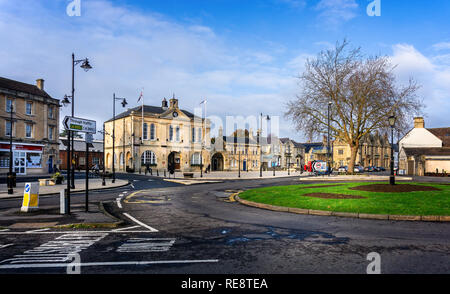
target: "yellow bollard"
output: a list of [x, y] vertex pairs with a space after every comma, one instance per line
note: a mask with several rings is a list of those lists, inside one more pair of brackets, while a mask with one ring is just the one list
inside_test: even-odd
[[33, 210], [37, 210], [39, 205], [39, 185], [36, 183], [25, 183], [23, 203], [21, 209], [22, 212], [28, 212]]

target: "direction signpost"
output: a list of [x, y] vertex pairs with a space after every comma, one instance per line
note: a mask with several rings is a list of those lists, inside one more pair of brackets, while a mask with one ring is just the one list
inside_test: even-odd
[[[85, 160], [86, 166], [86, 212], [88, 209], [88, 158], [89, 160], [88, 153], [88, 140], [92, 141], [92, 134], [95, 134], [97, 132], [96, 125], [96, 121], [81, 118], [66, 116], [63, 121], [63, 125], [66, 131], [71, 132], [79, 132], [86, 133], [86, 162]], [[70, 150], [69, 152], [67, 162], [68, 163], [67, 172], [67, 201], [68, 205], [67, 214], [70, 214], [70, 162], [71, 164], [70, 155]]]

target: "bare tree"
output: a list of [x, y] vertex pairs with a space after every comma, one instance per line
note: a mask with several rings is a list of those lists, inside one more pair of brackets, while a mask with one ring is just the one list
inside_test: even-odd
[[310, 139], [327, 133], [328, 125], [328, 105], [331, 101], [330, 129], [334, 137], [340, 139], [349, 144], [351, 151], [351, 159], [349, 165], [349, 171], [353, 171], [360, 142], [364, 136], [376, 130], [385, 130], [389, 129], [388, 117], [394, 114], [397, 118], [397, 129], [401, 130], [407, 128], [407, 123], [413, 116], [422, 110], [423, 104], [416, 94], [419, 87], [412, 78], [406, 86], [398, 86], [393, 70], [395, 69], [388, 57], [363, 57], [360, 48], [350, 48], [349, 43], [345, 40], [341, 43], [337, 41], [335, 49], [320, 52], [316, 58], [307, 60], [303, 74], [299, 77], [300, 93], [292, 100], [287, 103], [288, 111], [284, 114], [295, 123], [297, 130], [301, 131]]

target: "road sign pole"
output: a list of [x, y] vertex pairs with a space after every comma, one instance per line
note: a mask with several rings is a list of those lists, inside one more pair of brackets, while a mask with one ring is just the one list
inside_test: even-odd
[[[85, 184], [86, 182], [85, 195], [85, 211], [88, 212], [89, 208], [89, 144], [86, 139], [86, 157], [85, 161], [86, 171], [86, 179]], [[86, 134], [87, 137], [90, 134]]]

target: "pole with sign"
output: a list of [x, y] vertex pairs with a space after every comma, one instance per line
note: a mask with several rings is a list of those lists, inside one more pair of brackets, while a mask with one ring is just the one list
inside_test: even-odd
[[88, 133], [87, 132], [85, 136], [86, 146], [86, 157], [85, 161], [86, 171], [86, 182], [85, 201], [85, 211], [88, 212], [89, 200], [89, 144], [92, 144], [93, 142], [93, 138], [92, 134]]
[[[85, 160], [86, 166], [86, 211], [88, 211], [88, 158], [89, 160], [88, 153], [88, 140], [92, 140], [92, 134], [95, 134], [97, 132], [96, 127], [96, 121], [80, 118], [66, 116], [63, 121], [63, 123], [65, 130], [69, 131], [86, 133], [86, 149], [87, 147], [86, 156], [86, 162]], [[70, 214], [70, 186], [68, 183], [67, 190], [67, 195], [69, 204], [67, 213]]]

